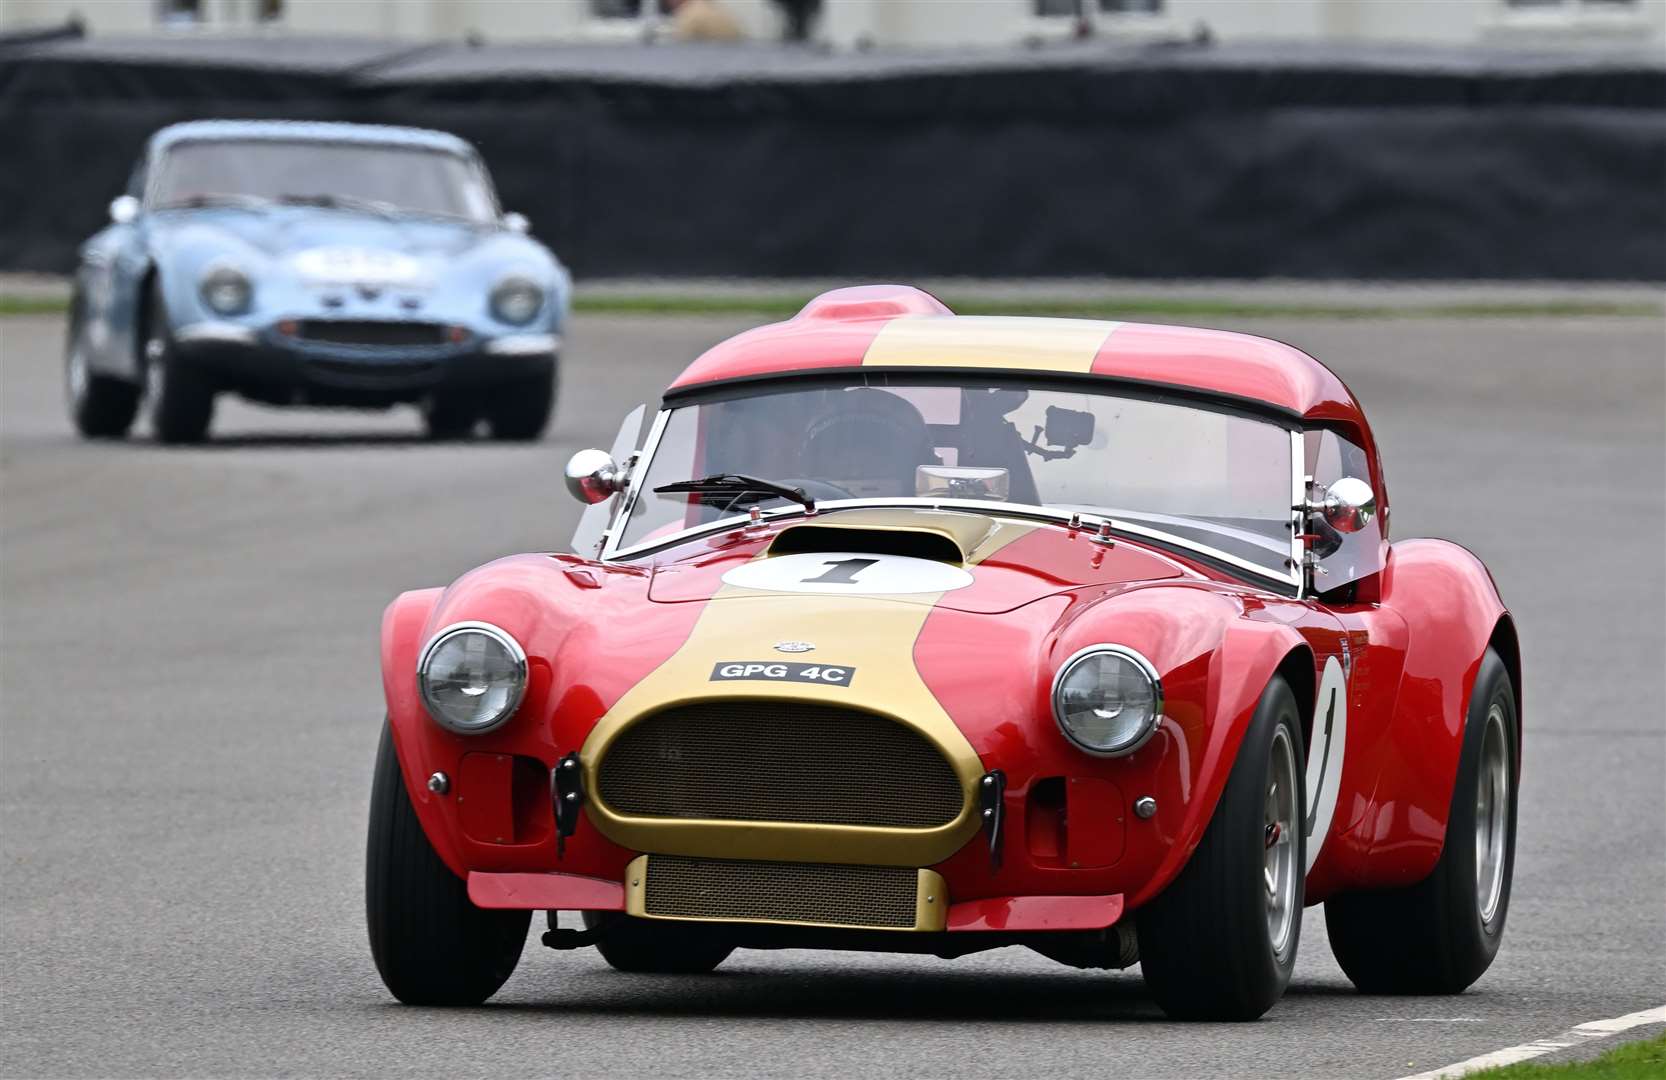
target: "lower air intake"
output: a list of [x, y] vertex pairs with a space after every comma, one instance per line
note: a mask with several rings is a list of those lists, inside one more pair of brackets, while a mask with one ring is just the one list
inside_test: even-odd
[[917, 924], [918, 871], [910, 868], [703, 859], [653, 854], [647, 859], [644, 914], [661, 917], [819, 924], [858, 928], [911, 929]]

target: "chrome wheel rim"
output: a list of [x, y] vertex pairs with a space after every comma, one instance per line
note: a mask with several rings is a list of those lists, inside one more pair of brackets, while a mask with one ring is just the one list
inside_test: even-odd
[[1479, 775], [1476, 795], [1475, 840], [1476, 891], [1479, 914], [1484, 925], [1490, 925], [1498, 913], [1503, 891], [1510, 807], [1510, 776], [1503, 706], [1495, 702], [1489, 709], [1482, 738]]
[[1295, 914], [1295, 898], [1297, 883], [1297, 809], [1295, 755], [1287, 730], [1281, 726], [1275, 730], [1271, 747], [1266, 795], [1264, 802], [1264, 884], [1268, 936], [1275, 955], [1282, 961], [1290, 948]]
[[77, 343], [71, 350], [66, 373], [66, 385], [71, 403], [78, 403], [85, 397], [89, 376], [86, 359], [81, 345]]
[[147, 342], [145, 351], [147, 360], [145, 367], [145, 396], [150, 407], [154, 409], [164, 393], [167, 374], [166, 370], [165, 347], [159, 338], [154, 338]]

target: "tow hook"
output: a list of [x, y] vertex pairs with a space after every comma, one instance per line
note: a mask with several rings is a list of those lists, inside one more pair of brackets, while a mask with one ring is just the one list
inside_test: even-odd
[[544, 946], [559, 951], [573, 950], [592, 946], [603, 936], [604, 926], [600, 925], [585, 930], [564, 929], [559, 926], [557, 912], [552, 910], [547, 913], [548, 925], [549, 929], [541, 935], [541, 941]]

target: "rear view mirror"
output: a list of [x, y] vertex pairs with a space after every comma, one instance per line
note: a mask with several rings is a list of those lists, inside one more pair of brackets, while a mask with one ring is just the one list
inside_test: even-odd
[[916, 496], [924, 498], [970, 499], [1006, 501], [1009, 493], [1009, 470], [1002, 468], [957, 467], [921, 465], [916, 469]]

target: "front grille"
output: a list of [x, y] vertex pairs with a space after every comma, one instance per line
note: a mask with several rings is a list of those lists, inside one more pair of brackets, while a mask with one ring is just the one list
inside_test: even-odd
[[640, 720], [625, 731], [607, 750], [598, 768], [599, 797], [616, 812], [632, 816], [721, 819], [931, 829], [951, 823], [960, 814], [965, 796], [949, 763], [928, 739], [905, 725], [871, 713], [799, 701], [721, 700], [674, 707]]
[[345, 345], [379, 347], [414, 346], [433, 346], [445, 344], [447, 340], [447, 327], [441, 324], [402, 321], [317, 319], [299, 321], [294, 336], [306, 340]]
[[665, 855], [650, 855], [647, 863], [643, 913], [652, 916], [730, 920], [763, 920], [861, 927], [912, 929], [916, 925], [918, 872], [912, 868], [700, 859]]

